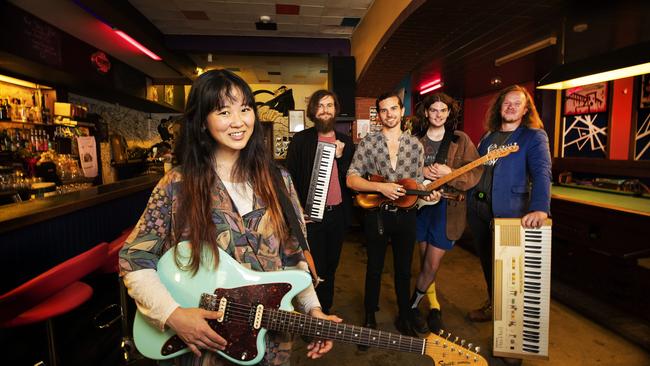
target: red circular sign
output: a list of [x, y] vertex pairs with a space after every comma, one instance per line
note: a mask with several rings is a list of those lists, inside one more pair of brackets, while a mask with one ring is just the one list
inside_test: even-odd
[[107, 55], [103, 52], [101, 51], [97, 51], [91, 55], [91, 62], [100, 73], [106, 73], [110, 70], [111, 66], [110, 60], [109, 60]]

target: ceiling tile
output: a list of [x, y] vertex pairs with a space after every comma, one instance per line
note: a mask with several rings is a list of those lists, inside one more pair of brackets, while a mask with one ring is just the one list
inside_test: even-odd
[[325, 25], [340, 25], [343, 18], [341, 17], [333, 17], [325, 16], [320, 18], [320, 24]]
[[300, 24], [307, 25], [316, 25], [320, 24], [320, 17], [310, 16], [300, 16]]
[[324, 8], [323, 6], [310, 6], [302, 5], [301, 8], [300, 15], [313, 16], [321, 16]]

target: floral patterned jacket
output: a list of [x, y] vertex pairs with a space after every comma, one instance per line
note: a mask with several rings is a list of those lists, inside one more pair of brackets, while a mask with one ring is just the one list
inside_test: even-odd
[[[253, 270], [262, 271], [272, 271], [281, 270], [286, 267], [296, 267], [304, 270], [308, 268], [298, 240], [294, 237], [283, 243], [274, 235], [268, 222], [270, 218], [266, 211], [266, 205], [260, 198], [254, 197], [253, 210], [241, 217], [221, 180], [217, 178], [211, 193], [213, 220], [216, 227], [218, 245], [241, 264]], [[174, 223], [179, 203], [178, 198], [182, 176], [179, 169], [175, 168], [166, 174], [154, 188], [146, 208], [132, 233], [128, 237], [120, 253], [120, 269], [121, 275], [142, 269], [155, 269], [159, 258], [177, 243], [172, 242], [174, 235]], [[276, 333], [267, 337], [267, 350], [265, 358], [261, 364], [272, 365], [288, 364], [291, 348], [291, 339], [289, 335]], [[211, 366], [228, 364], [224, 359], [215, 354], [205, 352], [201, 360], [187, 354], [174, 360], [176, 365], [198, 365]], [[290, 176], [283, 168], [281, 174], [300, 222], [304, 236], [306, 231], [301, 207]], [[185, 232], [180, 238], [187, 239]]]

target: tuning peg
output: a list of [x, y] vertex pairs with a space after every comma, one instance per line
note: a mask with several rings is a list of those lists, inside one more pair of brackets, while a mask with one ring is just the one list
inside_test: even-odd
[[451, 335], [451, 333], [449, 332], [446, 337], [447, 341]]
[[467, 347], [469, 349], [471, 349], [473, 344], [471, 343], [469, 343]]
[[455, 343], [457, 343], [459, 339], [458, 335], [457, 337], [456, 335], [454, 342]]
[[480, 348], [481, 350], [480, 346], [476, 346], [475, 349], [475, 353], [480, 353]]
[[462, 339], [460, 344], [462, 345], [460, 346], [464, 346], [464, 345], [466, 341], [467, 340]]
[[444, 334], [444, 330], [442, 329], [440, 329], [438, 333], [439, 336], [442, 336]]

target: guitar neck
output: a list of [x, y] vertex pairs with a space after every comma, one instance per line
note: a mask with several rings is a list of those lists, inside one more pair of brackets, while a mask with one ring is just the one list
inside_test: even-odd
[[263, 326], [270, 330], [294, 333], [306, 336], [333, 340], [342, 342], [381, 348], [391, 350], [421, 354], [425, 354], [426, 340], [357, 326], [316, 318], [302, 314], [278, 310], [265, 310], [262, 322]]
[[453, 171], [449, 174], [430, 183], [426, 185], [425, 189], [430, 191], [438, 188], [461, 175], [475, 168], [480, 165], [484, 164], [486, 161], [490, 160], [490, 156], [485, 155]]

